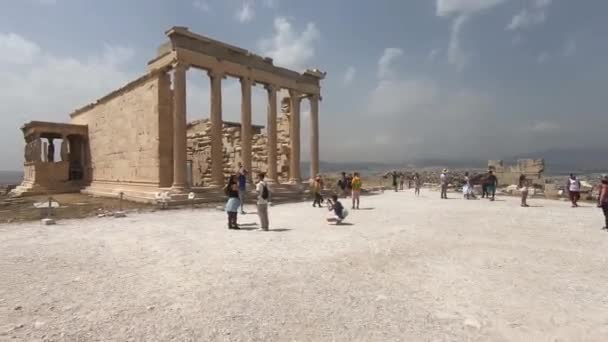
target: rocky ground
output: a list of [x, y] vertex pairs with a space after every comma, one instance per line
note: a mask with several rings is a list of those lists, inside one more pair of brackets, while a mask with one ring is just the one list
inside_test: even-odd
[[255, 214], [239, 217], [245, 231], [230, 231], [225, 228], [225, 214], [213, 209], [187, 209], [138, 214], [132, 213], [126, 218], [95, 218], [59, 221], [59, 225], [45, 227], [36, 222], [0, 225], [0, 340], [97, 341], [455, 341], [606, 341], [608, 334], [608, 233], [599, 229], [603, 220], [599, 210], [588, 204], [574, 210], [565, 202], [531, 199], [532, 208], [519, 208], [517, 198], [499, 198], [496, 202], [463, 200], [455, 193], [450, 200], [439, 200], [437, 192], [424, 191], [419, 199], [410, 192], [388, 193], [363, 198], [362, 210], [351, 212], [346, 226], [331, 226], [324, 223], [325, 210], [312, 208], [308, 203], [291, 203], [270, 208], [272, 232], [255, 231]]

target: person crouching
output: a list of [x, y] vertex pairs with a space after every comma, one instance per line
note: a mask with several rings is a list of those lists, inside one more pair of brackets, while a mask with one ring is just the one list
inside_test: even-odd
[[348, 213], [339, 200], [337, 195], [332, 195], [331, 199], [328, 199], [328, 209], [331, 211], [327, 218], [327, 222], [332, 223], [339, 224], [347, 217]]

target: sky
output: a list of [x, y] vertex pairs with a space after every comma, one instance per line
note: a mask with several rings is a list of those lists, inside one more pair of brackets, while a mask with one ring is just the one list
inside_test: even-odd
[[[498, 159], [548, 149], [606, 147], [608, 122], [606, 99], [608, 84], [608, 21], [604, 20], [608, 5], [606, 0], [275, 0], [0, 0], [0, 142], [2, 146], [0, 169], [17, 170], [22, 166], [24, 140], [18, 127], [30, 120], [69, 122], [69, 113], [146, 73], [146, 63], [155, 57], [157, 47], [166, 40], [164, 31], [173, 26], [187, 26], [192, 31], [273, 58], [275, 64], [299, 71], [315, 67], [328, 73], [322, 84], [322, 101], [320, 107], [321, 160], [330, 161], [404, 162], [419, 158]], [[188, 70], [188, 120], [209, 117], [209, 79], [202, 70]], [[222, 83], [224, 120], [240, 119], [240, 89], [237, 79], [227, 79]], [[259, 85], [253, 91], [253, 123], [266, 123], [266, 94]], [[302, 101], [302, 160], [308, 160], [308, 103]]]

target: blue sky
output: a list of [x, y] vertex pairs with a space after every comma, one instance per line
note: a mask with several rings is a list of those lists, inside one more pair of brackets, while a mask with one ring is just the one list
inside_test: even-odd
[[[375, 1], [209, 0], [114, 0], [96, 1], [74, 0], [0, 0], [0, 78], [5, 88], [0, 94], [2, 169], [19, 169], [22, 161], [20, 124], [30, 120], [67, 121], [69, 112], [96, 99], [145, 72], [146, 62], [154, 57], [157, 46], [165, 40], [164, 31], [173, 25], [188, 26], [191, 30], [274, 58], [275, 63], [301, 71], [310, 66], [326, 71], [321, 108], [322, 160], [403, 162], [411, 158], [500, 158], [548, 148], [591, 147], [606, 146], [607, 113], [605, 96], [608, 85], [606, 0], [379, 0]], [[206, 118], [209, 106], [208, 78], [203, 72], [191, 69], [188, 74], [188, 119]], [[224, 81], [224, 118], [238, 120], [240, 101], [237, 80]], [[262, 87], [254, 89], [254, 122], [265, 124], [265, 96]], [[307, 104], [303, 106], [302, 139], [308, 139]], [[303, 143], [303, 159], [307, 159], [307, 143]]]

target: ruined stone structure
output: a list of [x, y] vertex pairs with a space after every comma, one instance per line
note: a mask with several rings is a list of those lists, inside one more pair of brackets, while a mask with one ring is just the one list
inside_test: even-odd
[[[158, 48], [158, 56], [149, 62], [146, 74], [95, 102], [73, 112], [70, 124], [32, 122], [23, 127], [26, 143], [26, 178], [18, 193], [45, 192], [69, 192], [77, 189], [89, 194], [115, 196], [122, 191], [128, 199], [151, 202], [159, 191], [171, 191], [173, 200], [181, 200], [191, 191], [203, 194], [219, 194], [227, 169], [232, 167], [237, 154], [247, 169], [267, 170], [269, 182], [280, 183], [288, 191], [298, 192], [300, 188], [300, 104], [303, 99], [310, 101], [310, 139], [311, 175], [319, 172], [319, 121], [320, 82], [326, 74], [316, 69], [300, 73], [276, 66], [270, 58], [264, 58], [246, 50], [193, 33], [184, 27], [173, 27], [165, 33], [169, 40]], [[192, 130], [189, 141], [186, 101], [186, 73], [188, 69], [210, 79], [210, 118], [208, 122], [190, 125], [191, 130], [201, 129], [206, 134], [198, 135]], [[224, 124], [222, 117], [222, 82], [227, 76], [240, 79], [242, 94], [241, 125]], [[251, 100], [252, 86], [263, 85], [268, 95], [268, 111], [266, 132], [263, 137], [251, 123]], [[48, 143], [60, 137], [69, 142], [61, 150], [67, 157], [60, 163], [49, 163], [38, 159], [38, 150], [44, 150], [42, 138]], [[279, 125], [277, 113], [277, 94], [282, 88], [289, 92], [289, 98], [282, 100], [282, 106], [287, 105], [286, 119]], [[189, 183], [189, 166], [203, 159], [206, 166], [199, 176], [200, 182]], [[47, 157], [55, 147], [51, 143], [46, 150]], [[265, 168], [260, 164], [265, 157]]]
[[493, 170], [499, 181], [499, 186], [506, 186], [519, 183], [519, 178], [522, 174], [524, 175], [535, 184], [544, 185], [543, 173], [545, 169], [545, 164], [544, 159], [519, 159], [516, 165], [510, 166], [505, 166], [502, 160], [492, 160], [488, 161], [488, 168]]

